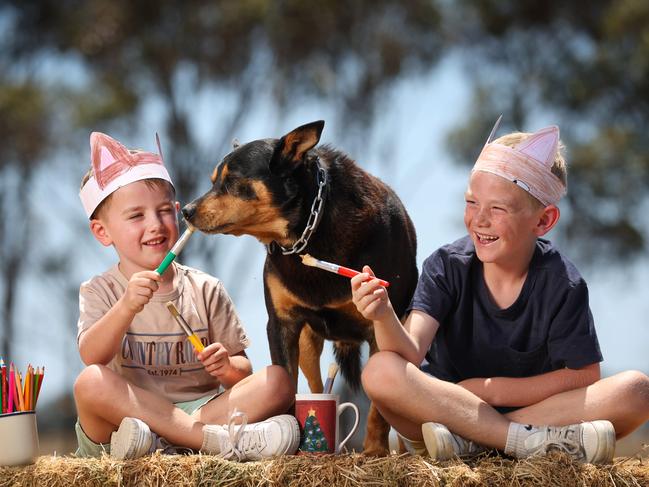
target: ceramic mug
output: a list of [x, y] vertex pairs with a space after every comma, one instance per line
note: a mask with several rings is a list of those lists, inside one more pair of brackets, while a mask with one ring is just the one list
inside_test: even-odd
[[[339, 404], [339, 396], [335, 394], [296, 394], [295, 409], [295, 416], [300, 426], [301, 432], [301, 439], [299, 451], [303, 453], [339, 453], [346, 443], [359, 427], [359, 411], [356, 405], [350, 402]], [[352, 409], [355, 413], [354, 425], [341, 442], [339, 430], [339, 418], [342, 412], [347, 409]]]
[[15, 412], [0, 415], [0, 466], [13, 466], [30, 464], [34, 462], [39, 453], [39, 444], [36, 419], [36, 415], [34, 411], [26, 411], [22, 412]]

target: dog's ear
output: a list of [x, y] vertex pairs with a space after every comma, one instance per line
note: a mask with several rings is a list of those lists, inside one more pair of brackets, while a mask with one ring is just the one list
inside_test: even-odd
[[324, 127], [324, 121], [320, 120], [298, 127], [281, 138], [276, 155], [271, 162], [271, 172], [290, 173], [304, 161], [306, 152], [313, 148], [319, 142], [322, 131]]

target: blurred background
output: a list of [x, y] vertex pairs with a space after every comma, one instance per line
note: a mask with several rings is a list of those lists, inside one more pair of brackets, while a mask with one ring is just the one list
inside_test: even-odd
[[[549, 237], [576, 263], [589, 284], [592, 308], [604, 357], [604, 376], [631, 368], [649, 372], [648, 290], [649, 158], [649, 3], [642, 0], [543, 1], [511, 0], [334, 0], [144, 1], [110, 0], [0, 1], [0, 354], [25, 370], [28, 363], [47, 367], [38, 412], [42, 454], [74, 451], [72, 385], [82, 366], [75, 343], [79, 284], [115, 263], [115, 254], [92, 239], [78, 196], [80, 179], [89, 167], [89, 132], [105, 131], [128, 146], [155, 151], [155, 132], [159, 132], [166, 161], [184, 204], [208, 189], [211, 170], [230, 149], [232, 141], [281, 136], [297, 126], [320, 118], [327, 121], [321, 142], [335, 145], [398, 191], [418, 231], [418, 265], [438, 247], [463, 235], [463, 195], [468, 173], [496, 118], [503, 113], [500, 135], [512, 130], [533, 131], [550, 124], [559, 124], [569, 163], [569, 194], [561, 203], [562, 221]], [[197, 235], [183, 252], [181, 261], [222, 278], [253, 340], [249, 353], [255, 369], [269, 364], [262, 282], [264, 247], [251, 237]], [[617, 455], [642, 454], [647, 427], [618, 445]], [[339, 379], [336, 390], [364, 406], [363, 394], [354, 396]], [[330, 346], [321, 359], [324, 372], [332, 358]], [[357, 433], [354, 445], [359, 449], [363, 434]], [[299, 391], [308, 391], [301, 377]]]

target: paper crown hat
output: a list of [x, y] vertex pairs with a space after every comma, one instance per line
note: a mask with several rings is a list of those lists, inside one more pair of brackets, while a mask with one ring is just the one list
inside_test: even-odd
[[501, 117], [497, 121], [485, 145], [474, 166], [473, 171], [480, 171], [492, 173], [513, 182], [539, 200], [543, 205], [556, 204], [566, 192], [566, 187], [562, 182], [552, 171], [559, 144], [559, 128], [555, 126], [546, 127], [530, 135], [514, 147], [510, 147], [492, 142], [493, 137], [498, 127]]
[[81, 189], [79, 195], [89, 219], [101, 202], [118, 189], [133, 182], [146, 179], [164, 179], [174, 186], [164, 164], [159, 139], [156, 133], [158, 153], [135, 150], [129, 150], [118, 141], [105, 134], [98, 132], [92, 132], [90, 138], [92, 172], [90, 177]]

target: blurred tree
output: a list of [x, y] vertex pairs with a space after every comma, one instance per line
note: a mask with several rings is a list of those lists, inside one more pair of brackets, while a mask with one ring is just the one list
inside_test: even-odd
[[16, 84], [0, 76], [0, 137], [3, 142], [0, 146], [0, 224], [0, 290], [1, 294], [0, 309], [0, 322], [3, 326], [3, 332], [0, 336], [0, 354], [10, 358], [14, 329], [15, 307], [22, 274], [29, 254], [30, 241], [35, 225], [30, 206], [29, 189], [35, 173], [49, 144], [49, 116], [46, 100], [39, 86], [30, 81]]
[[[33, 90], [31, 104], [46, 99], [39, 107], [57, 117], [33, 116], [38, 125], [0, 125], [0, 135], [15, 158], [4, 158], [25, 185], [42, 158], [32, 157], [34, 151], [46, 151], [50, 160], [80, 140], [86, 141], [89, 130], [131, 132], [147, 107], [155, 106], [164, 122], [163, 147], [182, 202], [198, 194], [198, 184], [204, 184], [214, 164], [214, 154], [224, 155], [235, 130], [244, 122], [250, 108], [270, 94], [279, 111], [296, 106], [306, 98], [321, 97], [336, 107], [346, 131], [368, 127], [381, 94], [400, 77], [428, 67], [440, 54], [439, 13], [435, 2], [415, 0], [402, 4], [384, 0], [345, 2], [333, 0], [318, 2], [254, 0], [204, 2], [200, 1], [46, 0], [35, 2], [8, 0], [0, 4], [0, 26], [4, 27], [0, 55], [8, 69], [6, 74], [17, 89]], [[3, 265], [4, 316], [1, 326], [4, 347], [11, 341], [13, 325], [12, 308], [19, 283], [22, 259], [33, 244], [25, 232], [35, 224], [24, 218], [15, 227], [15, 237], [2, 231], [0, 245], [7, 254], [7, 265]], [[194, 122], [197, 94], [224, 90], [224, 105], [234, 99], [233, 107], [211, 106], [215, 128], [211, 147], [200, 147]], [[79, 284], [58, 282], [70, 275], [67, 252], [50, 249], [40, 264], [41, 270], [59, 276], [57, 284], [68, 290]], [[192, 255], [202, 255], [205, 263], [211, 262], [218, 249], [215, 241], [196, 243]], [[22, 106], [32, 95], [12, 98], [8, 91], [6, 101], [15, 104], [15, 114], [23, 113]], [[38, 131], [56, 127], [57, 137], [45, 138]], [[86, 162], [78, 171], [79, 180], [87, 166]], [[248, 259], [240, 259], [242, 273]], [[26, 202], [22, 216], [30, 211]], [[15, 245], [5, 245], [13, 237]]]
[[450, 141], [458, 158], [466, 162], [473, 162], [497, 116], [504, 112], [502, 134], [508, 129], [538, 128], [534, 118], [540, 113], [550, 113], [560, 126], [568, 150], [569, 182], [566, 217], [568, 221], [560, 226], [562, 232], [579, 247], [580, 259], [588, 261], [598, 257], [630, 259], [647, 248], [647, 186], [649, 182], [649, 138], [645, 135], [649, 122], [649, 3], [635, 0], [596, 0], [588, 3], [553, 0], [542, 2], [507, 0], [463, 0], [447, 11], [454, 38], [450, 42], [463, 50], [475, 84], [473, 108], [462, 126], [451, 134]]

